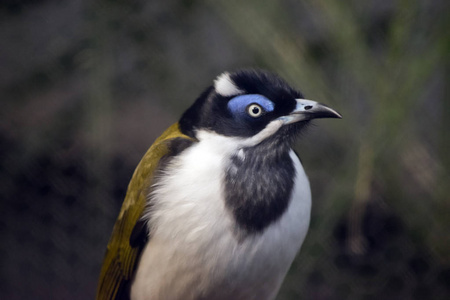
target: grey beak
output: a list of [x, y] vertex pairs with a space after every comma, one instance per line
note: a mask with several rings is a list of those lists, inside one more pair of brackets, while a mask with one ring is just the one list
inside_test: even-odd
[[309, 120], [317, 118], [342, 118], [342, 116], [336, 111], [332, 109], [325, 105], [319, 103], [315, 101], [304, 99], [296, 99], [297, 103], [296, 108], [289, 115], [279, 118], [284, 121], [285, 124], [289, 124], [301, 121]]

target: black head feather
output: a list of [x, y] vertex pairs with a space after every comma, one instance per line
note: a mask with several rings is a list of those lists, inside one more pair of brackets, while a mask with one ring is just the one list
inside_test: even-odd
[[[209, 130], [227, 136], [251, 137], [259, 132], [267, 126], [270, 122], [279, 117], [290, 113], [295, 108], [296, 104], [295, 99], [304, 98], [302, 94], [288, 85], [282, 78], [275, 74], [266, 71], [250, 69], [245, 69], [230, 73], [225, 73], [218, 77], [214, 85], [207, 88], [187, 111], [183, 115], [179, 122], [181, 131], [194, 138], [196, 130], [203, 129]], [[236, 97], [243, 95], [260, 95], [273, 102], [273, 110], [269, 111], [259, 118], [255, 119], [239, 116], [233, 113], [228, 107], [229, 101]], [[222, 92], [223, 84], [219, 87], [218, 81], [224, 80], [225, 85], [230, 85], [226, 93]], [[291, 133], [293, 130], [285, 130], [283, 134]], [[237, 92], [229, 94], [228, 90], [233, 91], [233, 87]], [[300, 127], [297, 123], [295, 127]]]

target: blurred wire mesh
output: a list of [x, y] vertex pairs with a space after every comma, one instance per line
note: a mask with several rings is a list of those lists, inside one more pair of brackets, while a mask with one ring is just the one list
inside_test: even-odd
[[104, 250], [134, 167], [155, 138], [179, 116], [217, 74], [240, 67], [259, 67], [277, 72], [312, 99], [331, 104], [345, 116], [341, 122], [320, 122], [298, 143], [298, 149], [310, 178], [314, 197], [313, 213], [310, 233], [282, 288], [279, 299], [450, 299], [450, 211], [449, 64], [450, 40], [448, 35], [450, 6], [446, 0], [346, 1], [193, 1], [51, 1], [7, 0], [0, 3], [0, 99], [0, 212], [0, 299], [93, 299]]

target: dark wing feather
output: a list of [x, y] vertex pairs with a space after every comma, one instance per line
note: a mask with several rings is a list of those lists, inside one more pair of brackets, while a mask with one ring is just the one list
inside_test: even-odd
[[191, 138], [181, 133], [177, 122], [170, 127], [157, 139], [144, 156], [135, 171], [129, 184], [126, 196], [117, 220], [114, 226], [112, 234], [108, 245], [100, 275], [96, 299], [99, 300], [121, 300], [129, 298], [129, 286], [133, 276], [139, 254], [142, 249], [142, 243], [137, 242], [130, 246], [130, 239], [133, 233], [132, 241], [136, 235], [141, 235], [143, 234], [134, 230], [141, 217], [145, 207], [147, 198], [155, 172], [160, 160], [171, 152], [170, 146], [170, 142], [175, 140], [180, 141], [192, 142]]

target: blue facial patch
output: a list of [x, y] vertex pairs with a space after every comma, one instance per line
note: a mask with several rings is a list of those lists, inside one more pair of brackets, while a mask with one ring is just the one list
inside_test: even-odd
[[265, 97], [261, 95], [255, 94], [250, 94], [244, 95], [237, 96], [231, 99], [228, 103], [228, 108], [232, 113], [234, 115], [240, 115], [244, 114], [247, 115], [246, 108], [251, 104], [255, 103], [261, 106], [265, 112], [269, 112], [274, 110], [274, 103]]

